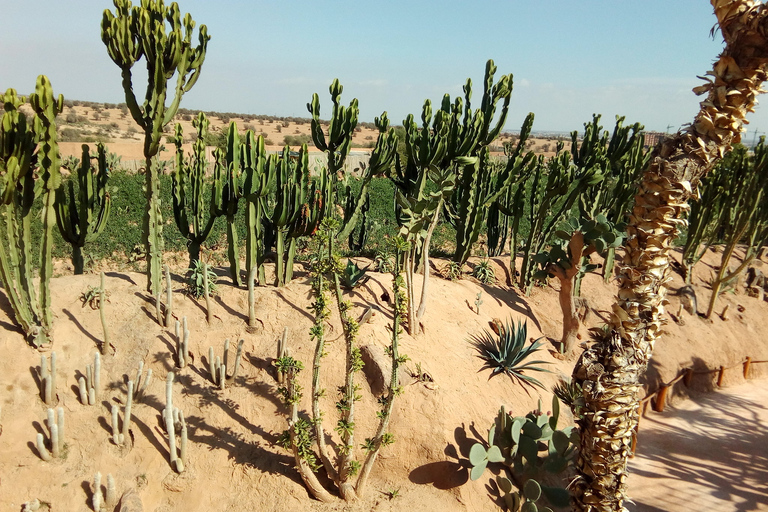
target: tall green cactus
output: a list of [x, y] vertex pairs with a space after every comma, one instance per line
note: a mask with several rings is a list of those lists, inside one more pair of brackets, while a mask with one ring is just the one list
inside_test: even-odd
[[[711, 280], [712, 292], [706, 314], [708, 319], [712, 315], [722, 287], [733, 281], [757, 256], [762, 248], [768, 241], [768, 147], [764, 145], [766, 139], [762, 136], [759, 143], [754, 149], [753, 155], [749, 155], [744, 147], [734, 150], [735, 154], [730, 160], [730, 173], [731, 178], [728, 189], [724, 191], [723, 210], [718, 228], [725, 245], [717, 273]], [[745, 244], [744, 255], [739, 265], [733, 270], [729, 268], [730, 259], [738, 244]]]
[[276, 232], [276, 286], [283, 286], [289, 282], [292, 276], [293, 261], [295, 256], [296, 236], [292, 236], [303, 230], [297, 228], [296, 223], [300, 221], [302, 215], [310, 215], [309, 206], [304, 204], [308, 192], [309, 174], [307, 145], [303, 145], [296, 160], [292, 159], [289, 147], [285, 147], [278, 161], [276, 171], [275, 206], [270, 218]]
[[[176, 114], [183, 94], [189, 91], [197, 81], [206, 53], [209, 38], [205, 24], [200, 26], [197, 46], [192, 46], [192, 36], [195, 24], [188, 12], [182, 20], [177, 2], [166, 7], [163, 0], [142, 0], [141, 5], [133, 7], [130, 0], [114, 0], [115, 15], [108, 9], [104, 11], [101, 27], [101, 35], [110, 57], [121, 69], [123, 87], [127, 105], [133, 118], [144, 132], [144, 155], [146, 162], [146, 207], [143, 226], [143, 239], [147, 255], [148, 273], [147, 289], [154, 297], [162, 290], [162, 221], [160, 209], [159, 186], [160, 163], [157, 158], [163, 130]], [[145, 101], [140, 105], [133, 90], [132, 67], [143, 57], [146, 61], [148, 80]], [[176, 75], [176, 86], [169, 87], [168, 83]], [[172, 99], [170, 105], [165, 104], [171, 88]]]
[[240, 156], [241, 152], [241, 144], [236, 124], [233, 120], [228, 129], [226, 139], [226, 152], [218, 148], [214, 153], [215, 162], [214, 175], [213, 210], [215, 216], [225, 216], [227, 225], [227, 234], [228, 256], [230, 267], [230, 276], [235, 286], [242, 287], [242, 282], [240, 274], [239, 242], [235, 217], [239, 206], [239, 201], [242, 197], [241, 181], [242, 177]]
[[240, 152], [242, 175], [242, 196], [245, 201], [246, 241], [246, 273], [251, 276], [251, 270], [254, 266], [258, 267], [257, 274], [257, 279], [260, 284], [266, 283], [264, 265], [265, 254], [269, 248], [265, 246], [264, 221], [267, 197], [274, 192], [278, 159], [277, 155], [267, 155], [262, 135], [255, 137], [253, 132], [248, 130]]
[[320, 107], [319, 96], [315, 93], [307, 107], [312, 117], [311, 130], [314, 145], [326, 154], [328, 164], [321, 172], [328, 184], [323, 201], [323, 207], [319, 221], [328, 215], [332, 215], [335, 204], [344, 207], [344, 217], [337, 238], [352, 240], [351, 235], [362, 217], [367, 204], [369, 187], [373, 176], [383, 173], [390, 168], [395, 158], [397, 142], [393, 129], [389, 127], [389, 121], [385, 111], [380, 118], [375, 118], [375, 124], [380, 132], [367, 166], [363, 166], [360, 189], [355, 195], [349, 182], [349, 175], [344, 172], [343, 167], [350, 150], [352, 138], [358, 121], [359, 110], [357, 99], [353, 99], [347, 107], [340, 104], [343, 87], [335, 78], [329, 89], [333, 106], [326, 138], [320, 118]]
[[[31, 127], [25, 115], [18, 110], [25, 100], [9, 88], [3, 96], [4, 112], [0, 129], [0, 199], [4, 212], [0, 234], [0, 279], [13, 309], [17, 321], [33, 345], [38, 346], [48, 342], [52, 325], [51, 300], [49, 283], [52, 273], [52, 230], [56, 221], [55, 206], [55, 190], [60, 186], [60, 159], [57, 141], [55, 118], [63, 109], [63, 95], [55, 98], [48, 78], [42, 75], [37, 78], [35, 92], [28, 98], [35, 115]], [[32, 207], [36, 198], [42, 198], [42, 217], [43, 229], [38, 263], [40, 268], [39, 300], [34, 286], [31, 235]]]
[[83, 274], [84, 268], [83, 248], [85, 243], [95, 240], [102, 232], [109, 217], [111, 205], [110, 193], [107, 186], [110, 171], [104, 145], [100, 143], [97, 145], [96, 170], [92, 164], [88, 145], [82, 145], [82, 156], [77, 171], [78, 192], [75, 196], [74, 178], [69, 180], [67, 192], [62, 186], [56, 190], [55, 201], [56, 222], [63, 239], [72, 245], [72, 259], [75, 274]]
[[[172, 199], [175, 223], [183, 237], [188, 240], [189, 268], [193, 268], [200, 257], [201, 244], [208, 238], [216, 220], [214, 186], [207, 182], [207, 172], [208, 164], [206, 156], [206, 148], [204, 140], [208, 132], [209, 122], [205, 114], [201, 111], [193, 122], [197, 132], [197, 138], [193, 146], [193, 152], [189, 159], [185, 158], [182, 147], [183, 133], [181, 125], [176, 123], [175, 131], [176, 165], [172, 175]], [[207, 219], [206, 220], [205, 195], [206, 191], [210, 193]]]

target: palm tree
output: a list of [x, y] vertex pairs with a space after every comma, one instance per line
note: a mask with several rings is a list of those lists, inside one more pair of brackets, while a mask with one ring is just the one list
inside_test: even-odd
[[584, 414], [579, 421], [581, 433], [581, 448], [577, 464], [578, 477], [571, 486], [573, 508], [577, 511], [623, 511], [626, 497], [626, 465], [634, 429], [638, 419], [640, 379], [646, 368], [656, 341], [662, 333], [665, 291], [668, 279], [671, 243], [686, 223], [687, 202], [701, 179], [732, 145], [740, 141], [746, 114], [752, 111], [768, 68], [768, 6], [756, 0], [710, 0], [726, 45], [704, 84], [694, 89], [695, 94], [708, 94], [691, 125], [657, 145], [641, 181], [627, 231], [628, 235], [619, 278], [619, 291], [610, 322], [611, 330], [582, 355], [574, 371], [574, 379], [582, 385], [585, 402]]

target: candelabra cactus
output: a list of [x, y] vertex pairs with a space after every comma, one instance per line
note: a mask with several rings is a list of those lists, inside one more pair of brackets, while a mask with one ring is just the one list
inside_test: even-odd
[[97, 144], [96, 169], [92, 164], [88, 145], [84, 144], [76, 178], [78, 185], [77, 196], [75, 192], [74, 179], [69, 179], [67, 191], [62, 186], [55, 191], [55, 205], [56, 221], [63, 239], [72, 246], [72, 260], [75, 274], [82, 274], [84, 270], [83, 248], [86, 243], [95, 240], [102, 232], [109, 217], [111, 206], [111, 197], [107, 186], [110, 169], [107, 162], [106, 151], [103, 144]]
[[[143, 234], [148, 266], [148, 279], [147, 288], [153, 296], [157, 295], [161, 287], [162, 271], [162, 221], [160, 207], [160, 163], [157, 157], [164, 127], [172, 120], [178, 109], [182, 96], [191, 89], [198, 79], [205, 56], [209, 39], [206, 25], [200, 25], [197, 46], [191, 45], [195, 24], [188, 12], [182, 19], [176, 2], [167, 7], [162, 0], [154, 1], [145, 0], [138, 6], [132, 6], [131, 0], [114, 0], [115, 13], [105, 9], [101, 25], [101, 36], [110, 57], [121, 70], [123, 87], [127, 106], [134, 120], [144, 132], [144, 155], [146, 163], [146, 205]], [[143, 57], [146, 61], [149, 79], [144, 103], [140, 105], [135, 95], [132, 80], [132, 67]], [[168, 81], [175, 76], [176, 85], [169, 87]], [[170, 91], [172, 98], [170, 105], [165, 104]]]
[[[246, 244], [246, 269], [249, 275], [249, 291], [256, 277], [261, 285], [266, 282], [263, 264], [267, 250], [264, 239], [265, 235], [264, 230], [265, 202], [268, 196], [274, 192], [278, 155], [267, 155], [262, 135], [255, 137], [253, 132], [249, 130], [245, 136], [245, 140], [240, 151], [242, 175], [242, 195], [245, 202]], [[251, 275], [256, 267], [256, 274]]]
[[578, 276], [596, 269], [598, 265], [590, 263], [589, 257], [593, 252], [602, 255], [610, 248], [618, 248], [623, 240], [622, 232], [602, 214], [598, 214], [595, 220], [586, 220], [579, 224], [566, 222], [555, 234], [561, 241], [554, 243], [550, 249], [533, 256], [533, 261], [539, 264], [542, 269], [533, 274], [533, 278], [544, 280], [548, 277], [556, 277], [560, 282], [559, 300], [563, 315], [563, 332], [561, 340], [561, 353], [571, 353], [575, 345], [579, 326], [579, 319], [577, 315], [575, 301], [575, 282]]
[[[200, 112], [192, 122], [197, 132], [197, 137], [193, 145], [193, 151], [189, 159], [185, 159], [182, 147], [183, 133], [181, 125], [177, 123], [175, 128], [176, 164], [172, 177], [172, 194], [174, 217], [176, 225], [183, 237], [188, 240], [189, 267], [193, 267], [200, 257], [200, 247], [207, 239], [216, 221], [214, 187], [206, 181], [208, 164], [206, 156], [206, 149], [205, 140], [207, 136], [210, 122], [204, 113]], [[208, 214], [206, 219], [205, 196], [205, 191], [209, 189], [208, 208]]]
[[[9, 89], [2, 96], [4, 111], [0, 126], [0, 201], [3, 210], [0, 233], [0, 279], [7, 294], [16, 320], [32, 344], [39, 347], [49, 341], [52, 320], [49, 283], [53, 270], [51, 261], [53, 240], [52, 229], [56, 223], [55, 206], [55, 192], [61, 181], [55, 118], [63, 109], [63, 95], [55, 98], [48, 78], [42, 75], [37, 78], [35, 92], [28, 98], [34, 113], [34, 121], [30, 123], [19, 109], [25, 98], [17, 96], [15, 89]], [[42, 201], [42, 233], [39, 252], [39, 287], [34, 289], [31, 229], [33, 203], [39, 197]]]
[[226, 152], [218, 148], [214, 153], [215, 161], [213, 194], [214, 198], [212, 203], [214, 216], [225, 216], [227, 225], [227, 235], [228, 257], [230, 265], [230, 275], [235, 285], [239, 287], [243, 285], [240, 277], [239, 248], [239, 242], [235, 222], [240, 200], [242, 196], [241, 182], [243, 177], [241, 170], [241, 145], [236, 123], [232, 122], [229, 126], [226, 138]]

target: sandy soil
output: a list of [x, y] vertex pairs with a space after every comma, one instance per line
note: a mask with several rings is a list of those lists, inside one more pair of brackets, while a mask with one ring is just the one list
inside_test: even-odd
[[[26, 345], [13, 325], [7, 300], [0, 293], [0, 403], [2, 410], [0, 444], [0, 502], [2, 510], [19, 510], [23, 502], [37, 497], [61, 511], [88, 510], [93, 476], [97, 471], [114, 475], [119, 492], [136, 487], [147, 511], [328, 510], [497, 511], [490, 470], [477, 482], [469, 482], [465, 459], [472, 444], [485, 435], [500, 405], [521, 415], [535, 408], [539, 392], [529, 394], [507, 378], [490, 379], [466, 338], [495, 318], [527, 321], [530, 337], [559, 338], [562, 321], [554, 288], [536, 288], [530, 298], [522, 297], [505, 285], [504, 259], [498, 258], [498, 286], [483, 286], [470, 279], [454, 282], [433, 278], [426, 318], [426, 334], [416, 339], [404, 336], [401, 350], [433, 378], [431, 383], [410, 382], [395, 405], [391, 428], [397, 442], [382, 453], [374, 468], [368, 493], [359, 503], [324, 505], [310, 499], [287, 452], [274, 443], [286, 426], [286, 409], [279, 401], [271, 364], [282, 329], [287, 326], [292, 354], [309, 366], [314, 348], [307, 333], [311, 325], [309, 289], [304, 268], [297, 264], [297, 278], [284, 289], [257, 288], [257, 314], [262, 325], [254, 335], [246, 333], [247, 291], [235, 288], [222, 276], [212, 324], [207, 326], [204, 305], [184, 295], [181, 275], [184, 261], [173, 267], [174, 317], [188, 317], [191, 335], [192, 364], [177, 372], [173, 403], [184, 411], [190, 427], [188, 471], [178, 476], [168, 465], [168, 442], [161, 426], [160, 411], [165, 405], [164, 380], [168, 371], [175, 371], [175, 343], [172, 331], [159, 327], [141, 273], [107, 272], [109, 324], [117, 353], [103, 361], [102, 393], [96, 406], [81, 405], [75, 383], [92, 359], [103, 336], [98, 312], [82, 306], [78, 297], [90, 286], [98, 286], [98, 275], [64, 276], [52, 280], [55, 344], [58, 360], [58, 405], [64, 408], [67, 420], [65, 457], [44, 463], [33, 446], [36, 432], [45, 433], [46, 408], [39, 397], [39, 353]], [[684, 366], [735, 366], [746, 356], [768, 360], [768, 345], [761, 333], [768, 306], [742, 294], [725, 294], [721, 304], [731, 304], [731, 317], [728, 322], [687, 317], [685, 327], [669, 322], [667, 336], [658, 344], [648, 375], [649, 387], [673, 379]], [[380, 296], [391, 287], [391, 277], [374, 273], [363, 288], [348, 294], [358, 314], [371, 305], [379, 312], [360, 330], [360, 344], [388, 345], [391, 308]], [[128, 377], [134, 378], [140, 360], [156, 374], [145, 400], [133, 406], [132, 446], [123, 449], [110, 443], [109, 406], [124, 403]], [[206, 366], [209, 345], [220, 355], [226, 339], [245, 338], [245, 351], [237, 382], [222, 392], [211, 384]], [[595, 311], [588, 320], [591, 326], [600, 324], [611, 306], [615, 285], [605, 285], [599, 276], [589, 275], [582, 288]], [[322, 377], [325, 388], [332, 390], [341, 383], [343, 361], [340, 325], [335, 318]], [[363, 377], [356, 418], [358, 440], [365, 439], [374, 430], [376, 404]], [[549, 361], [553, 374], [535, 375], [550, 389], [560, 374], [570, 374], [574, 360], [560, 361], [545, 351], [540, 358]], [[717, 255], [709, 252], [695, 279], [702, 303], [707, 293], [702, 283]], [[329, 433], [335, 423], [334, 392], [324, 399]], [[694, 386], [703, 390], [712, 386], [712, 377], [696, 377]], [[726, 374], [726, 384], [742, 382], [739, 368]], [[768, 365], [753, 365], [754, 377], [768, 376]], [[482, 290], [484, 301], [479, 316], [474, 310], [474, 298]], [[304, 390], [310, 388], [310, 371], [302, 372]], [[672, 400], [689, 392], [676, 386]], [[671, 297], [670, 310], [677, 311], [678, 298]], [[546, 405], [552, 396], [542, 390], [541, 397]], [[673, 290], [682, 284], [676, 275]]]

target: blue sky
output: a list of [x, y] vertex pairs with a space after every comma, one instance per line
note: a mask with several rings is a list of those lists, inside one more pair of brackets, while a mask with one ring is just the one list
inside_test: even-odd
[[[321, 115], [329, 112], [328, 86], [335, 77], [344, 85], [344, 103], [357, 96], [363, 120], [370, 121], [384, 110], [397, 125], [410, 112], [418, 114], [426, 97], [438, 103], [444, 93], [458, 95], [467, 77], [472, 78], [478, 103], [486, 59], [494, 59], [501, 73], [514, 73], [514, 89], [507, 129], [517, 129], [528, 112], [536, 113], [535, 130], [564, 131], [579, 129], [597, 112], [609, 126], [617, 114], [644, 124], [650, 130], [675, 129], [694, 118], [699, 99], [691, 92], [723, 46], [718, 33], [713, 41], [709, 33], [716, 20], [706, 0], [504, 1], [344, 1], [182, 0], [179, 8], [207, 27], [212, 37], [199, 82], [181, 103], [185, 108], [287, 116], [308, 116], [305, 106], [314, 91], [321, 94]], [[72, 99], [120, 103], [123, 99], [119, 70], [110, 60], [99, 37], [102, 11], [113, 6], [109, 1], [0, 0], [0, 87], [30, 91], [38, 74], [48, 74], [56, 91]], [[768, 112], [759, 107], [751, 117], [747, 139], [751, 142], [754, 131], [768, 131]]]

